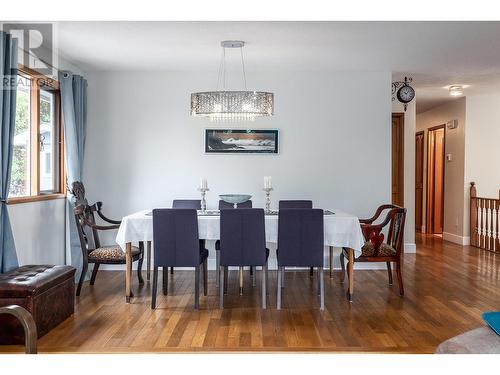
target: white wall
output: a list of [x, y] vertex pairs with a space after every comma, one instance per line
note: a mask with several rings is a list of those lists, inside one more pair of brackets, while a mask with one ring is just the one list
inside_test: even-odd
[[469, 235], [469, 200], [470, 196], [469, 192], [470, 182], [472, 181], [476, 182], [478, 196], [493, 198], [499, 198], [500, 180], [500, 149], [499, 145], [500, 139], [500, 93], [484, 95], [467, 96], [466, 105], [466, 120], [467, 126], [465, 144], [466, 159], [465, 164], [465, 201], [464, 199], [465, 211], [464, 226], [466, 229], [466, 235]]
[[414, 228], [415, 224], [415, 139], [416, 117], [416, 99], [409, 103], [405, 112], [403, 104], [397, 101], [392, 101], [392, 113], [404, 113], [404, 205], [407, 210], [404, 241], [405, 243], [405, 252], [416, 252], [415, 237], [415, 232]]
[[454, 129], [445, 128], [445, 154], [451, 154], [453, 160], [445, 162], [444, 193], [444, 215], [443, 238], [446, 240], [461, 244], [466, 244], [468, 240], [465, 234], [464, 221], [464, 171], [465, 149], [465, 114], [466, 98], [463, 97], [431, 109], [423, 113], [417, 114], [417, 131], [424, 131], [424, 181], [423, 204], [423, 223], [425, 223], [426, 217], [426, 198], [427, 176], [427, 129], [435, 126], [444, 125], [449, 121], [454, 120], [458, 120], [458, 127]]
[[273, 207], [280, 198], [311, 198], [316, 207], [338, 208], [363, 217], [370, 215], [379, 204], [389, 201], [391, 196], [390, 150], [391, 114], [390, 85], [392, 75], [388, 72], [274, 72], [249, 74], [247, 78], [252, 87], [273, 91], [275, 95], [275, 116], [250, 123], [221, 125], [224, 127], [253, 128], [275, 128], [280, 130], [280, 155], [204, 155], [204, 129], [217, 126], [204, 119], [189, 117], [190, 92], [212, 89], [215, 81], [213, 75], [191, 72], [97, 72], [88, 75], [89, 85], [88, 131], [84, 174], [89, 199], [105, 201], [105, 211], [111, 216], [120, 217], [145, 208], [168, 207], [174, 198], [198, 198], [197, 188], [200, 176], [207, 176], [211, 190], [208, 194], [208, 207], [217, 207], [218, 194], [236, 192], [253, 194], [254, 206], [264, 206], [264, 194], [261, 189], [264, 174], [272, 176], [275, 189], [272, 195]]
[[56, 199], [54, 200], [9, 205], [8, 209], [14, 236], [19, 263], [20, 265], [31, 264], [65, 264], [65, 199]]

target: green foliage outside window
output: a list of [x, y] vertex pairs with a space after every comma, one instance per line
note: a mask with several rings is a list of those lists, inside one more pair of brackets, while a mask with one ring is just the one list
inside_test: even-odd
[[[19, 196], [28, 195], [28, 183], [27, 178], [29, 162], [27, 144], [13, 146], [13, 155], [10, 189], [9, 196]], [[15, 136], [22, 136], [23, 133], [27, 133], [27, 137], [29, 137], [30, 115], [30, 98], [28, 93], [18, 91], [16, 102], [16, 117]]]
[[41, 100], [40, 103], [40, 118], [41, 122], [46, 123], [50, 123], [51, 121], [51, 104], [49, 101]]

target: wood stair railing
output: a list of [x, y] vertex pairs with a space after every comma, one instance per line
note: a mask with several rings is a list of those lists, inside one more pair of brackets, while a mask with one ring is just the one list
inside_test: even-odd
[[500, 254], [499, 225], [500, 193], [498, 198], [489, 198], [477, 197], [476, 187], [474, 182], [471, 182], [470, 191], [470, 245], [476, 247]]
[[7, 314], [12, 315], [18, 319], [21, 323], [23, 327], [25, 335], [25, 354], [37, 354], [37, 330], [36, 325], [32, 316], [29, 311], [20, 306], [16, 305], [9, 305], [11, 306], [0, 307], [0, 314]]

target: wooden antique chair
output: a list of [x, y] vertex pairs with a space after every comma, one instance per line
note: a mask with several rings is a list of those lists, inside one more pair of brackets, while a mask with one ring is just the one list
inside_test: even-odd
[[[344, 283], [345, 273], [345, 267], [344, 260], [347, 256], [348, 262], [348, 271], [349, 285], [347, 294], [347, 298], [352, 302], [353, 286], [353, 271], [354, 263], [359, 262], [386, 262], [390, 286], [393, 282], [391, 266], [391, 262], [394, 262], [396, 266], [396, 273], [398, 280], [400, 295], [404, 296], [404, 291], [402, 275], [402, 261], [404, 229], [406, 214], [406, 209], [392, 204], [388, 204], [379, 206], [372, 218], [368, 219], [360, 219], [362, 232], [366, 242], [362, 248], [362, 253], [359, 257], [354, 258], [354, 253], [352, 249], [343, 248], [340, 257], [340, 261], [342, 269], [341, 283]], [[387, 213], [385, 219], [378, 224], [373, 224], [385, 210]], [[387, 237], [382, 232], [385, 228], [387, 232]]]
[[[99, 266], [102, 264], [126, 264], [125, 252], [117, 244], [108, 246], [102, 246], [99, 237], [99, 231], [112, 230], [118, 229], [120, 225], [120, 221], [107, 218], [101, 211], [102, 206], [102, 202], [98, 202], [90, 206], [85, 197], [85, 190], [82, 182], [73, 182], [71, 192], [74, 196], [74, 213], [81, 246], [83, 259], [82, 271], [77, 288], [76, 295], [79, 296], [84, 279], [87, 272], [89, 263], [93, 263], [94, 265], [90, 281], [90, 285], [94, 285]], [[144, 256], [144, 247], [141, 241], [138, 247], [132, 246], [132, 261], [138, 261], [138, 268], [137, 268], [139, 284], [144, 284], [141, 272]], [[98, 225], [95, 220], [94, 211], [104, 221], [113, 225]]]

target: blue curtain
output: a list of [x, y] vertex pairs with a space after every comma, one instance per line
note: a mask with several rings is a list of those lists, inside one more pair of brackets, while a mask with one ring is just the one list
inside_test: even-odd
[[0, 34], [0, 78], [2, 86], [0, 92], [0, 273], [5, 272], [17, 267], [18, 263], [14, 240], [6, 203], [9, 191], [13, 152], [13, 144], [15, 128], [16, 100], [17, 64], [17, 39], [13, 39], [11, 35], [2, 31]]
[[[64, 132], [66, 152], [67, 183], [69, 187], [75, 181], [82, 181], [82, 177], [87, 119], [87, 82], [82, 76], [75, 75], [68, 71], [59, 71], [59, 77], [62, 109], [64, 124]], [[77, 269], [76, 278], [78, 278], [82, 268], [82, 253], [74, 215], [72, 203], [70, 194], [67, 198], [66, 223], [66, 264], [71, 265]]]

